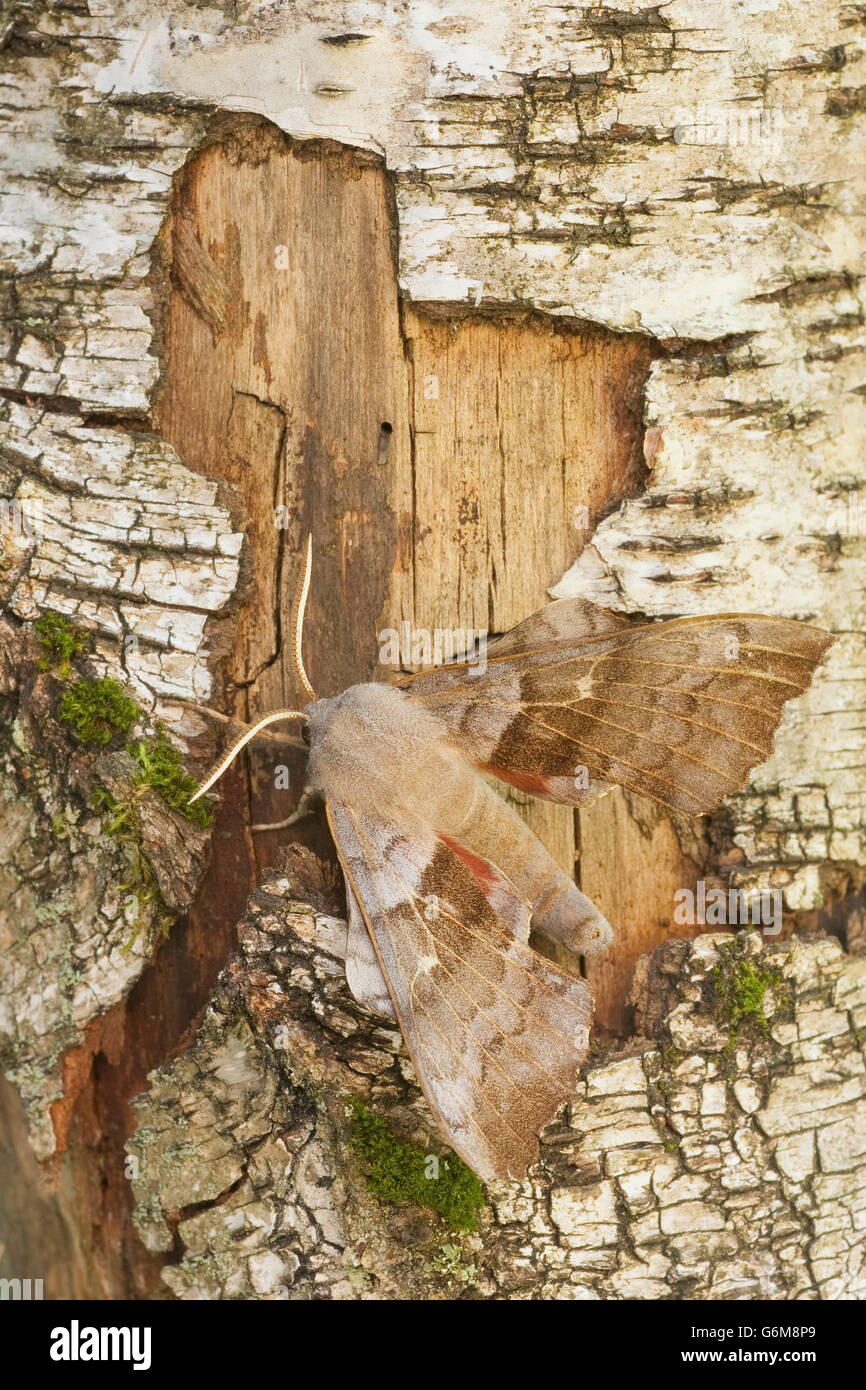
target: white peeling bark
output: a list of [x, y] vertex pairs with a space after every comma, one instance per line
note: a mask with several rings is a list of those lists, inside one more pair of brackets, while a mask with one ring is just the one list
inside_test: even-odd
[[[386, 3], [211, 6], [99, 0], [45, 8], [25, 1], [10, 8], [3, 83], [6, 176], [0, 214], [4, 323], [0, 345], [3, 452], [0, 498], [41, 519], [35, 538], [4, 522], [0, 592], [16, 633], [45, 606], [74, 616], [95, 633], [97, 669], [119, 675], [185, 742], [202, 727], [180, 702], [208, 698], [214, 656], [237, 590], [241, 538], [225, 500], [147, 428], [160, 370], [158, 242], [176, 172], [200, 142], [214, 112], [256, 111], [296, 138], [328, 138], [380, 152], [393, 176], [399, 220], [400, 289], [417, 302], [521, 305], [659, 339], [666, 353], [654, 364], [646, 397], [648, 489], [604, 522], [557, 590], [649, 616], [753, 609], [816, 621], [840, 634], [811, 692], [787, 714], [774, 755], [721, 822], [738, 883], [783, 886], [789, 909], [806, 911], [863, 886], [863, 545], [864, 341], [861, 280], [862, 232], [863, 17], [857, 7], [807, 0], [647, 5], [465, 7]], [[60, 934], [46, 954], [36, 947], [49, 908], [24, 880], [50, 850], [47, 827], [65, 798], [62, 757], [48, 758], [38, 807], [19, 774], [39, 753], [36, 727], [5, 759], [2, 841], [25, 865], [12, 887], [14, 933], [27, 945], [7, 955], [7, 996], [28, 1006], [4, 1026], [16, 1078], [33, 1106], [34, 1140], [41, 1156], [54, 1146], [48, 1108], [61, 1094], [62, 1054], [131, 986], [148, 961], [147, 935], [126, 955], [119, 907], [104, 908], [123, 871], [115, 847], [97, 847], [79, 803], [68, 856], [50, 867]], [[814, 1285], [839, 1290], [847, 1277], [831, 1267]], [[85, 890], [83, 863], [96, 863], [100, 886]], [[834, 1202], [832, 1166], [816, 1202]]]
[[39, 528], [39, 540], [8, 602], [9, 612], [31, 621], [47, 608], [72, 616], [100, 634], [99, 652], [107, 671], [120, 665], [135, 693], [159, 709], [172, 699], [204, 701], [210, 693], [206, 625], [209, 617], [226, 609], [237, 584], [242, 535], [232, 531], [228, 509], [217, 501], [218, 485], [187, 470], [172, 449], [148, 435], [85, 427], [81, 418], [12, 405], [0, 427], [0, 439], [8, 445], [6, 459], [19, 465], [15, 499]]
[[[292, 899], [297, 880], [290, 874], [264, 883], [240, 929], [241, 955], [224, 973], [192, 1048], [152, 1077], [151, 1089], [135, 1102], [140, 1126], [132, 1141], [137, 1228], [150, 1250], [182, 1250], [161, 1277], [179, 1298], [362, 1299], [480, 1297], [518, 1299], [793, 1299], [862, 1297], [866, 1268], [861, 1231], [866, 1089], [860, 1029], [866, 1016], [866, 961], [848, 958], [835, 940], [762, 949], [759, 937], [721, 934], [668, 944], [642, 963], [635, 986], [639, 1032], [624, 1051], [593, 1057], [562, 1122], [548, 1128], [528, 1182], [491, 1184], [476, 1234], [449, 1233], [425, 1209], [383, 1205], [366, 1191], [364, 1171], [351, 1156], [348, 1099], [360, 1093], [424, 1150], [439, 1151], [397, 1032], [354, 1002], [342, 976], [345, 924]], [[717, 972], [744, 966], [766, 974], [766, 1029], [741, 1033], [726, 1012]], [[443, 1262], [443, 1248], [460, 1252]]]

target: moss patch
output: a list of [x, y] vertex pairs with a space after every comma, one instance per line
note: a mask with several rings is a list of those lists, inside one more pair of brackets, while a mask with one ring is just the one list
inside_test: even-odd
[[737, 1031], [745, 1020], [766, 1035], [768, 1023], [764, 1008], [766, 994], [771, 985], [769, 973], [756, 967], [751, 960], [739, 960], [728, 970], [721, 964], [715, 966], [711, 972], [720, 1010], [733, 1029]]
[[196, 780], [187, 772], [179, 752], [170, 742], [162, 729], [156, 737], [141, 741], [129, 750], [139, 766], [133, 782], [138, 787], [152, 789], [159, 793], [169, 806], [178, 811], [193, 823], [203, 828], [209, 826], [213, 820], [212, 804], [205, 798], [191, 806], [188, 801], [197, 788]]
[[367, 1170], [367, 1187], [375, 1197], [386, 1203], [407, 1203], [429, 1208], [436, 1212], [450, 1229], [457, 1231], [472, 1231], [476, 1230], [478, 1213], [487, 1201], [485, 1188], [478, 1177], [455, 1154], [436, 1161], [437, 1176], [428, 1176], [431, 1167], [430, 1158], [422, 1149], [395, 1136], [385, 1121], [356, 1097], [350, 1101], [351, 1117], [350, 1146]]
[[41, 670], [51, 670], [65, 680], [71, 675], [71, 663], [86, 650], [89, 643], [89, 635], [71, 623], [69, 619], [53, 611], [46, 611], [35, 621], [34, 628], [38, 635], [43, 654], [38, 663]]
[[138, 916], [136, 925], [127, 941], [123, 945], [123, 950], [129, 950], [138, 938], [150, 909], [155, 927], [164, 938], [175, 920], [160, 892], [155, 873], [143, 849], [136, 817], [135, 796], [119, 801], [105, 786], [97, 786], [93, 796], [94, 809], [109, 816], [105, 830], [123, 846], [129, 862], [129, 878], [118, 887], [122, 894], [134, 896], [137, 900]]
[[780, 970], [775, 966], [756, 963], [754, 959], [740, 955], [736, 943], [721, 949], [719, 963], [710, 971], [717, 1014], [729, 1029], [728, 1050], [732, 1051], [741, 1037], [762, 1038], [769, 1034], [768, 1005], [772, 1002], [771, 1014], [778, 1015], [790, 1006], [790, 995]]
[[94, 808], [108, 816], [105, 831], [125, 847], [130, 866], [129, 878], [121, 887], [122, 892], [134, 895], [139, 905], [139, 924], [125, 945], [128, 950], [139, 935], [144, 908], [151, 911], [158, 930], [165, 936], [174, 919], [159, 889], [157, 878], [143, 847], [139, 815], [139, 801], [149, 791], [154, 791], [169, 805], [198, 826], [205, 827], [211, 824], [213, 815], [210, 804], [206, 799], [189, 807], [189, 797], [196, 788], [195, 779], [186, 771], [180, 754], [170, 742], [162, 727], [156, 735], [140, 741], [127, 749], [137, 765], [131, 784], [122, 797], [118, 797], [102, 785], [93, 793]]
[[[116, 679], [81, 677], [66, 687], [60, 698], [59, 716], [81, 743], [102, 748], [127, 736], [137, 721], [144, 718], [142, 710]], [[186, 770], [180, 753], [171, 743], [164, 729], [159, 727], [156, 735], [141, 740], [127, 749], [137, 764], [133, 785], [137, 792], [152, 788], [171, 807], [202, 828], [209, 826], [213, 819], [211, 803], [205, 799], [190, 807], [189, 800], [196, 788], [196, 781]], [[85, 651], [89, 643], [89, 635], [57, 612], [47, 611], [34, 623], [44, 654], [38, 665], [66, 682], [72, 675], [72, 662]], [[110, 834], [129, 829], [135, 820], [132, 802], [120, 804], [107, 794], [102, 806], [113, 814]]]
[[59, 711], [61, 720], [68, 725], [81, 743], [105, 747], [117, 736], [126, 736], [141, 714], [135, 702], [126, 695], [118, 682], [111, 677], [99, 679], [81, 678], [61, 695]]

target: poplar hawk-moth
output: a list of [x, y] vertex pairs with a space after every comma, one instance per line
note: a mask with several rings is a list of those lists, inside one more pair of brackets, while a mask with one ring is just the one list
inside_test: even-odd
[[531, 949], [529, 930], [582, 956], [598, 955], [611, 943], [612, 928], [516, 813], [482, 778], [482, 771], [538, 797], [581, 807], [616, 784], [678, 813], [700, 815], [746, 784], [750, 770], [767, 758], [786, 701], [804, 692], [832, 636], [792, 619], [740, 614], [635, 623], [578, 598], [554, 601], [489, 646], [484, 667], [458, 661], [391, 684], [359, 683], [333, 698], [317, 699], [304, 672], [300, 634], [310, 574], [310, 549], [295, 612], [294, 653], [299, 678], [311, 700], [304, 711], [276, 711], [258, 722], [233, 745], [195, 796], [210, 788], [247, 741], [277, 719], [302, 718], [309, 738], [308, 790], [322, 796], [345, 880], [347, 904], [347, 983], [358, 1002], [398, 1023], [423, 1092], [447, 1143], [483, 1178], [522, 1178], [537, 1155], [537, 1135], [573, 1093], [578, 1066], [586, 1056], [594, 998], [586, 981]]

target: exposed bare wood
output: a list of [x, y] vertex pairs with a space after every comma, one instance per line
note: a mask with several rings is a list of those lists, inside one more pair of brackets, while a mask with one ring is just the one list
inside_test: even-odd
[[642, 476], [641, 429], [642, 391], [652, 354], [650, 339], [584, 330], [537, 314], [523, 317], [426, 317], [413, 307], [405, 313], [405, 329], [411, 352], [415, 474], [415, 600], [419, 623], [503, 632], [547, 601], [546, 592], [584, 545], [601, 515], [637, 490]]
[[[399, 304], [392, 250], [396, 232], [387, 175], [370, 158], [320, 145], [294, 145], [267, 127], [253, 127], [205, 150], [179, 178], [172, 230], [172, 263], [183, 266], [168, 309], [164, 387], [157, 410], [158, 427], [192, 467], [233, 484], [241, 500], [247, 539], [248, 592], [225, 678], [235, 713], [246, 720], [304, 699], [295, 682], [286, 630], [303, 537], [313, 532], [314, 580], [305, 634], [312, 684], [325, 695], [363, 678], [393, 674], [377, 660], [383, 629], [455, 633], [502, 632], [548, 600], [546, 591], [576, 557], [602, 514], [641, 486], [642, 471], [641, 394], [654, 349], [649, 338], [583, 329], [538, 314], [467, 311], [456, 314]], [[251, 755], [250, 815], [255, 824], [282, 820], [297, 797], [301, 758], [259, 750]], [[570, 873], [576, 860], [572, 812], [518, 798], [521, 811]], [[285, 833], [257, 834], [244, 886], [274, 860]], [[651, 944], [631, 905], [620, 924], [626, 961]], [[215, 279], [231, 287], [224, 331], [214, 338], [213, 315], [203, 309]], [[205, 891], [212, 900], [223, 893], [227, 863], [218, 855]], [[665, 917], [670, 885], [660, 882], [658, 902], [646, 875], [650, 916]], [[612, 897], [623, 854], [606, 853]], [[605, 851], [616, 850], [618, 826], [605, 827]], [[608, 978], [624, 1003], [625, 969]], [[278, 767], [291, 768], [291, 787], [274, 785]], [[296, 829], [301, 840], [314, 834], [309, 823]], [[236, 844], [244, 843], [243, 827], [233, 822]]]
[[591, 898], [614, 926], [616, 944], [604, 959], [587, 962], [586, 972], [596, 994], [596, 1025], [619, 1035], [629, 1032], [632, 1022], [627, 1001], [637, 959], [666, 940], [695, 935], [698, 930], [673, 922], [676, 889], [691, 887], [698, 877], [699, 869], [684, 853], [670, 819], [660, 809], [643, 799], [638, 803], [620, 788], [616, 788], [580, 813], [580, 852], [577, 877], [583, 891]]

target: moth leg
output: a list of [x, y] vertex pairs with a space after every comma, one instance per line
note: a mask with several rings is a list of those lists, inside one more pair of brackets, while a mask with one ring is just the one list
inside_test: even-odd
[[312, 813], [316, 808], [318, 793], [307, 785], [303, 791], [295, 812], [283, 821], [272, 823], [253, 824], [250, 829], [255, 832], [276, 830], [288, 828]]

